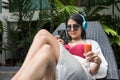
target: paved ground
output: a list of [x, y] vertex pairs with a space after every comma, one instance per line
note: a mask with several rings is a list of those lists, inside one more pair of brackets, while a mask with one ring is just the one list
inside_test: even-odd
[[16, 72], [0, 72], [0, 80], [10, 80], [15, 73]]
[[[0, 80], [9, 80], [13, 77], [11, 76], [14, 76], [17, 71], [18, 71], [19, 67], [0, 67]], [[120, 75], [120, 69], [119, 71], [119, 77]]]
[[10, 80], [12, 77], [12, 75], [13, 77], [19, 68], [17, 67], [0, 67], [0, 80]]

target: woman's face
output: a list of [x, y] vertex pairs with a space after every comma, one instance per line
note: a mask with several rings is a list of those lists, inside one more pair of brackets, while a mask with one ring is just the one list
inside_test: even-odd
[[78, 24], [78, 23], [71, 19], [69, 19], [67, 23], [67, 29], [68, 33], [71, 38], [72, 39], [76, 40], [81, 38], [82, 28], [81, 30], [81, 25]]

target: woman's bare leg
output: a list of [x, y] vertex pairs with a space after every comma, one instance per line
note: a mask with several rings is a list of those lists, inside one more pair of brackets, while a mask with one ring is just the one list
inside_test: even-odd
[[57, 62], [59, 55], [59, 45], [55, 38], [47, 31], [45, 30], [40, 30], [35, 36], [32, 44], [28, 52], [25, 60], [22, 66], [15, 76], [11, 79], [13, 80], [17, 80], [18, 76], [22, 73], [24, 69], [29, 63], [32, 58], [44, 44], [49, 44], [52, 48], [54, 52], [56, 61]]
[[19, 80], [42, 80], [44, 77], [44, 80], [55, 80], [55, 68], [56, 70], [55, 66], [56, 68], [55, 56], [51, 46], [50, 46], [47, 44], [45, 44], [45, 46], [44, 44], [42, 48], [41, 46], [41, 49], [37, 52], [29, 63], [25, 68], [23, 72], [24, 73], [19, 76]]

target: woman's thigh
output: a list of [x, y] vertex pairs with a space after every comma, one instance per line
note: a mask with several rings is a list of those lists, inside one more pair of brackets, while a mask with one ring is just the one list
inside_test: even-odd
[[[46, 44], [42, 46], [33, 57], [30, 61], [28, 65], [26, 65], [26, 67], [24, 69], [23, 74], [20, 75], [21, 80], [25, 80], [23, 79], [30, 80], [38, 80], [39, 79], [40, 80], [44, 77], [49, 78], [49, 80], [54, 80], [55, 72], [56, 63], [55, 60], [55, 55], [53, 54], [53, 50], [50, 45]], [[51, 71], [51, 75], [50, 73]]]

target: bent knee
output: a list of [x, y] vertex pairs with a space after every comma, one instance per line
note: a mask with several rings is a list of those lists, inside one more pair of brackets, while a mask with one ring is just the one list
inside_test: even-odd
[[39, 30], [35, 36], [35, 38], [41, 39], [45, 39], [43, 40], [47, 39], [50, 34], [47, 30], [43, 29], [40, 30], [40, 32]]
[[41, 49], [42, 49], [42, 54], [43, 52], [46, 56], [47, 57], [53, 56], [54, 54], [53, 55], [53, 50], [51, 46], [48, 44], [44, 44]]
[[40, 35], [48, 35], [50, 33], [46, 30], [44, 29], [40, 29], [42, 30], [39, 30], [37, 34]]
[[43, 50], [44, 48], [46, 52], [46, 50], [51, 50], [51, 46], [49, 44], [45, 44], [42, 46]]

